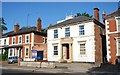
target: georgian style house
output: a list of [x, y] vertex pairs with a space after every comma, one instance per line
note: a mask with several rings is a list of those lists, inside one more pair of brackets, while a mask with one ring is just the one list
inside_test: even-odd
[[71, 17], [66, 17], [66, 19], [61, 21], [58, 21], [58, 23], [54, 25], [50, 25], [48, 28], [47, 33], [47, 55], [48, 61], [63, 62], [86, 62], [99, 63], [103, 63], [103, 58], [104, 60], [105, 56], [103, 56], [102, 50], [103, 46], [102, 45], [102, 41], [104, 40], [103, 36], [104, 38], [105, 25], [99, 22], [99, 10], [98, 8], [94, 8], [94, 12], [95, 20], [94, 18], [90, 18], [85, 16], [75, 17], [69, 16]]
[[118, 61], [119, 59], [119, 63], [120, 62], [119, 58], [120, 60], [120, 9], [116, 10], [116, 11], [111, 13], [111, 14], [106, 15], [105, 19], [106, 33], [106, 38], [107, 52], [107, 58], [108, 62], [112, 64], [116, 64]]
[[[19, 26], [20, 28], [19, 24], [14, 25], [14, 31], [8, 32], [6, 36], [7, 37], [9, 38], [9, 44], [2, 49], [8, 49], [8, 57], [15, 56], [17, 56], [21, 58], [25, 61], [34, 61], [36, 59], [43, 60], [47, 60], [47, 54], [46, 56], [47, 48], [46, 50], [47, 46], [45, 41], [47, 36], [46, 32], [42, 31], [41, 24], [41, 20], [39, 17], [37, 21], [37, 26], [35, 27], [36, 26], [29, 27], [31, 26], [23, 28], [20, 29]], [[38, 48], [38, 49], [36, 48], [37, 46]]]

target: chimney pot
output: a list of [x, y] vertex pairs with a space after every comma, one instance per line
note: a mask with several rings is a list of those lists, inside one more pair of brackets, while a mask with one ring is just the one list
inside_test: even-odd
[[94, 18], [99, 21], [99, 9], [98, 8], [94, 8]]
[[41, 20], [42, 19], [38, 18], [37, 23], [37, 28], [36, 26], [37, 31], [41, 31], [42, 27], [41, 26]]
[[17, 22], [15, 26], [14, 24], [14, 32], [17, 32], [19, 29], [19, 24]]

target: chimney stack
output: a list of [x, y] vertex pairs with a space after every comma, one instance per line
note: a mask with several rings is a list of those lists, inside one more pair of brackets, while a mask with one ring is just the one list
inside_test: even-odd
[[37, 31], [41, 31], [42, 27], [41, 26], [41, 20], [42, 19], [38, 18], [37, 23], [37, 28], [36, 26]]
[[105, 20], [106, 14], [104, 10], [102, 14], [103, 23], [105, 23]]
[[14, 32], [17, 32], [19, 29], [19, 24], [17, 22], [15, 26], [14, 24]]
[[98, 8], [94, 8], [94, 18], [99, 21], [99, 9]]

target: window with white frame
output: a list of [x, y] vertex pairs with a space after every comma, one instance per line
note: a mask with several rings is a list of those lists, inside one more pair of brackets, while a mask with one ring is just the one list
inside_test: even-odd
[[118, 20], [118, 32], [120, 32], [120, 17]]
[[65, 29], [65, 37], [70, 37], [70, 27], [66, 28]]
[[19, 36], [18, 39], [18, 43], [21, 44], [22, 42], [22, 36]]
[[0, 47], [2, 44], [1, 39], [0, 41]]
[[15, 44], [15, 40], [16, 41], [14, 36], [12, 39], [12, 44]]
[[58, 55], [58, 46], [53, 46], [54, 50], [54, 55]]
[[25, 42], [28, 43], [29, 43], [30, 39], [29, 35], [26, 35], [25, 38]]
[[81, 42], [80, 45], [80, 55], [85, 55], [86, 53], [86, 49], [85, 44], [86, 46], [85, 42]]
[[85, 35], [84, 25], [80, 25], [79, 28], [79, 35]]
[[10, 48], [10, 56], [12, 56], [12, 52], [13, 52], [12, 48]]
[[117, 55], [120, 55], [120, 38], [118, 38], [117, 41]]
[[58, 30], [56, 30], [58, 29], [54, 30], [54, 38], [58, 38]]
[[29, 47], [25, 47], [25, 57], [28, 57], [29, 55]]
[[6, 45], [6, 39], [4, 39], [4, 45]]

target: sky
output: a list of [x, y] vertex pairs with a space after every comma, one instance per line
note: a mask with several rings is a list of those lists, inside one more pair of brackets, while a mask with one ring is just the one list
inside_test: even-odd
[[5, 21], [7, 24], [8, 30], [3, 32], [5, 33], [11, 31], [14, 29], [14, 25], [17, 23], [19, 23], [20, 27], [27, 26], [36, 26], [38, 17], [40, 17], [42, 21], [42, 28], [46, 28], [47, 27], [51, 24], [56, 24], [57, 22], [57, 21], [65, 19], [65, 17], [70, 15], [74, 15], [78, 12], [83, 13], [83, 12], [87, 12], [89, 14], [94, 16], [93, 10], [94, 8], [98, 8], [100, 9], [99, 14], [100, 12], [100, 20], [102, 23], [102, 12], [105, 11], [107, 15], [108, 14], [112, 12], [113, 12], [118, 9], [118, 2], [2, 2], [2, 16], [5, 20]]

